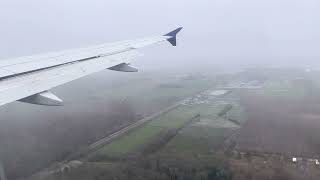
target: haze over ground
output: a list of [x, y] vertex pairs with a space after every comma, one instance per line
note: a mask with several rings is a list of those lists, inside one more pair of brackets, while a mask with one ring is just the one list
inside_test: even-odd
[[[145, 71], [156, 69], [160, 69], [164, 72], [170, 69], [193, 67], [207, 67], [209, 63], [213, 68], [217, 64], [239, 68], [251, 66], [277, 65], [318, 65], [320, 54], [320, 17], [319, 7], [320, 2], [315, 0], [270, 0], [266, 1], [244, 0], [205, 0], [193, 1], [177, 0], [173, 1], [169, 0], [156, 1], [142, 0], [129, 1], [125, 0], [109, 1], [95, 0], [85, 1], [71, 0], [65, 1], [43, 0], [35, 0], [25, 1], [12, 0], [0, 2], [0, 21], [2, 25], [0, 29], [0, 59], [14, 57], [87, 46], [103, 43], [161, 34], [180, 26], [185, 27], [179, 36], [178, 45], [175, 49], [164, 43], [160, 47], [154, 46], [140, 51], [146, 55], [140, 58], [133, 64]], [[78, 81], [80, 86], [68, 85], [60, 87], [58, 95], [66, 101], [76, 102], [80, 103], [81, 92], [86, 95], [86, 79]], [[103, 84], [103, 81], [108, 81], [105, 76], [120, 77], [132, 76], [132, 74], [124, 74], [105, 71], [92, 78], [96, 83], [91, 85]], [[15, 117], [16, 115], [11, 109], [16, 109], [16, 102], [12, 105], [2, 107], [2, 118], [6, 117], [5, 113]], [[26, 113], [35, 106], [23, 104], [21, 109], [27, 108]], [[102, 96], [101, 89], [96, 89], [97, 96]], [[53, 111], [42, 107], [35, 107], [44, 111]]]
[[[156, 69], [160, 69], [164, 72], [169, 69], [182, 68], [204, 67], [220, 65], [239, 68], [251, 66], [260, 66], [319, 65], [320, 50], [320, 12], [318, 12], [320, 2], [315, 0], [270, 0], [266, 1], [244, 0], [205, 0], [193, 1], [177, 0], [173, 1], [169, 0], [156, 1], [142, 0], [130, 1], [126, 0], [108, 1], [97, 0], [83, 1], [73, 0], [65, 1], [43, 0], [35, 0], [25, 1], [12, 0], [0, 2], [0, 21], [2, 25], [0, 29], [0, 59], [14, 57], [87, 46], [103, 43], [161, 34], [165, 33], [179, 26], [185, 27], [179, 36], [178, 45], [175, 49], [164, 43], [160, 47], [154, 46], [140, 51], [146, 55], [140, 58], [133, 64], [145, 71]], [[81, 88], [85, 96], [87, 92], [86, 79], [78, 81], [80, 86], [63, 86], [59, 89], [59, 96], [68, 101], [76, 102], [81, 96], [81, 91], [75, 89]], [[108, 81], [105, 76], [120, 77], [132, 76], [132, 74], [124, 74], [105, 71], [99, 74], [92, 80], [101, 85], [104, 81]], [[4, 119], [6, 113], [16, 116], [11, 110], [16, 108], [15, 103], [10, 106], [2, 107]], [[33, 106], [23, 104], [21, 109], [27, 108], [27, 113]], [[46, 109], [40, 106], [35, 109]], [[97, 89], [97, 97], [101, 90]], [[43, 111], [53, 111], [47, 109]]]
[[[1, 0], [0, 5], [0, 59], [10, 58], [75, 48], [148, 36], [164, 34], [180, 26], [184, 27], [178, 38], [178, 45], [175, 49], [166, 43], [141, 50], [145, 56], [139, 58], [132, 64], [144, 72], [132, 74], [104, 71], [63, 86], [53, 89], [54, 93], [65, 101], [66, 105], [62, 107], [45, 107], [16, 102], [0, 107], [0, 159], [11, 166], [11, 174], [15, 175], [14, 169], [25, 170], [24, 165], [30, 162], [41, 161], [41, 155], [35, 151], [43, 152], [44, 159], [53, 159], [47, 156], [50, 152], [59, 154], [61, 147], [66, 145], [75, 146], [65, 151], [70, 152], [78, 148], [76, 145], [90, 143], [81, 141], [91, 133], [91, 141], [98, 126], [104, 134], [104, 126], [99, 127], [99, 123], [118, 122], [128, 109], [132, 111], [127, 114], [133, 121], [143, 116], [145, 112], [151, 113], [152, 108], [159, 110], [161, 104], [157, 101], [150, 103], [130, 102], [122, 107], [118, 107], [122, 100], [127, 98], [127, 93], [113, 102], [111, 98], [115, 94], [106, 92], [119, 83], [123, 85], [136, 77], [140, 78], [146, 74], [146, 78], [153, 78], [158, 71], [160, 75], [175, 71], [181, 74], [188, 72], [196, 72], [205, 68], [214, 73], [223, 69], [235, 69], [240, 70], [247, 67], [288, 67], [292, 66], [320, 68], [320, 2], [316, 0], [267, 0], [263, 1], [251, 0], [160, 0], [156, 1], [144, 0], [79, 0], [58, 1], [54, 0], [31, 0], [27, 1], [11, 0]], [[139, 86], [145, 86], [144, 81], [141, 79]], [[145, 72], [156, 72], [151, 75]], [[116, 111], [121, 113], [112, 116]], [[44, 143], [39, 143], [39, 138]], [[127, 120], [127, 116], [121, 120]]]

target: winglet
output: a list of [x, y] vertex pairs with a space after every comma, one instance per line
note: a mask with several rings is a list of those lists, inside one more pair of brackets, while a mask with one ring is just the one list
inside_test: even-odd
[[170, 38], [166, 39], [174, 46], [178, 45], [177, 44], [176, 41], [176, 37], [179, 32], [184, 28], [182, 27], [180, 27], [176, 29], [175, 30], [168, 33], [163, 36], [167, 36]]

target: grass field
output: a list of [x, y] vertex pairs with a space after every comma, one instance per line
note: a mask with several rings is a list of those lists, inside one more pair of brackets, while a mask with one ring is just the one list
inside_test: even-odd
[[193, 109], [192, 107], [184, 106], [180, 106], [180, 107], [174, 110], [164, 114], [161, 116], [155, 119], [149, 123], [149, 126], [155, 127], [170, 128], [179, 128], [189, 121], [192, 118], [199, 113], [197, 110], [198, 109]]
[[[126, 94], [125, 99], [139, 105], [134, 107], [139, 110], [139, 108], [144, 109], [152, 108], [154, 103], [158, 105], [161, 104], [171, 104], [177, 101], [209, 88], [209, 87], [214, 85], [213, 80], [203, 79], [187, 80], [183, 80], [165, 76], [163, 77], [158, 77], [155, 82], [152, 78], [144, 77], [146, 82], [146, 86], [135, 86], [135, 81], [128, 80], [127, 85], [122, 87], [120, 83], [116, 92], [106, 92], [106, 94], [112, 93], [111, 98], [117, 99]], [[186, 106], [182, 106], [174, 110], [164, 114], [143, 126], [130, 132], [102, 148], [99, 152], [100, 154], [113, 155], [117, 154], [119, 155], [134, 152], [142, 145], [150, 141], [161, 132], [170, 129], [177, 129], [182, 126], [197, 114], [197, 110]], [[170, 84], [170, 86], [165, 86], [166, 84]], [[115, 81], [115, 85], [117, 88], [117, 84]], [[158, 109], [154, 109], [153, 111]]]
[[122, 137], [103, 147], [99, 152], [100, 153], [108, 155], [117, 154], [117, 155], [121, 154], [125, 154], [131, 152], [132, 152], [140, 146], [138, 145], [142, 145], [146, 143], [163, 130], [163, 127], [154, 126], [150, 126], [149, 124], [145, 126], [132, 131]]
[[[125, 135], [108, 144], [99, 150], [99, 155], [114, 156], [124, 155], [138, 152], [142, 146], [151, 142], [160, 134], [171, 129], [178, 129], [182, 127], [198, 114], [200, 114], [201, 119], [206, 119], [206, 121], [228, 121], [216, 115], [228, 104], [232, 103], [234, 108], [230, 112], [230, 116], [235, 119], [241, 121], [245, 121], [244, 115], [244, 111], [240, 105], [235, 101], [225, 101], [217, 100], [217, 101], [206, 104], [181, 105], [177, 108], [162, 115], [142, 126], [129, 132]], [[167, 144], [161, 152], [170, 153], [187, 153], [206, 154], [212, 151], [221, 145], [226, 136], [233, 128], [204, 125], [196, 126], [189, 126], [184, 129]]]
[[172, 140], [162, 149], [161, 153], [188, 154], [201, 155], [205, 155], [209, 153], [211, 153], [222, 144], [225, 137], [225, 136], [229, 129], [223, 128], [200, 127], [196, 127], [192, 126], [185, 129], [177, 136]]
[[[211, 154], [221, 147], [226, 137], [230, 136], [230, 133], [234, 131], [234, 128], [226, 127], [214, 126], [214, 124], [218, 124], [224, 121], [228, 121], [228, 120], [218, 116], [218, 114], [226, 105], [231, 104], [233, 108], [228, 112], [228, 117], [234, 119], [240, 123], [244, 123], [247, 119], [244, 108], [240, 105], [238, 101], [227, 99], [224, 101], [219, 100], [208, 104], [204, 104], [194, 105], [190, 107], [201, 115], [201, 119], [200, 122], [186, 128], [169, 142], [161, 151], [160, 153], [188, 154], [197, 155], [204, 155]], [[211, 120], [213, 126], [205, 123], [210, 123]]]
[[178, 129], [193, 118], [197, 113], [196, 111], [192, 111], [191, 107], [181, 106], [157, 118], [143, 126], [137, 129], [133, 130], [124, 136], [103, 147], [99, 152], [100, 153], [108, 155], [119, 154], [125, 154], [133, 152], [139, 148], [143, 144], [147, 143], [160, 133], [165, 130], [172, 129]]

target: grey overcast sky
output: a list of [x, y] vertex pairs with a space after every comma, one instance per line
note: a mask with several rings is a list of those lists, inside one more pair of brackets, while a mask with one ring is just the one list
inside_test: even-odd
[[221, 64], [226, 63], [244, 65], [264, 65], [296, 63], [305, 65], [320, 62], [320, 0], [314, 0], [30, 0], [26, 1], [20, 0], [0, 0], [0, 7], [0, 58], [13, 57], [86, 46], [102, 43], [128, 39], [164, 33], [179, 26], [186, 27], [179, 38], [179, 48], [150, 48], [142, 52], [147, 55], [141, 60], [148, 60], [149, 65], [168, 62], [204, 63]]

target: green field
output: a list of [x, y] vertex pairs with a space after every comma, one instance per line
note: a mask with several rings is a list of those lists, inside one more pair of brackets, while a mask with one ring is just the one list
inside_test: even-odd
[[132, 152], [141, 145], [145, 144], [147, 142], [163, 130], [163, 128], [161, 127], [147, 125], [145, 126], [137, 129], [133, 131], [105, 146], [99, 151], [99, 153], [109, 155], [114, 155], [125, 154], [131, 152]]
[[[149, 78], [147, 75], [141, 78], [145, 81], [145, 86], [135, 86], [135, 80], [129, 80], [125, 82], [115, 82], [115, 87], [118, 87], [116, 92], [106, 91], [106, 97], [111, 97], [117, 101], [119, 98], [123, 98], [123, 94], [127, 94], [124, 99], [139, 105], [134, 107], [139, 110], [139, 108], [143, 109], [155, 106], [156, 107], [162, 104], [169, 104], [168, 105], [183, 99], [201, 91], [205, 90], [214, 85], [214, 80], [210, 79], [200, 79], [184, 80], [167, 76]], [[182, 126], [198, 113], [198, 110], [187, 106], [182, 106], [164, 114], [141, 127], [138, 128], [131, 131], [125, 135], [115, 140], [111, 143], [103, 147], [98, 153], [104, 155], [121, 155], [136, 152], [139, 147], [149, 142], [160, 133], [169, 129], [177, 129]], [[122, 83], [126, 83], [126, 86], [123, 86]]]
[[215, 150], [220, 146], [229, 130], [225, 128], [200, 127], [188, 127], [181, 133], [173, 139], [162, 149], [161, 153], [170, 154], [174, 153], [175, 154], [186, 154], [201, 155], [205, 155], [211, 153]]
[[[177, 108], [166, 113], [156, 118], [139, 128], [132, 130], [123, 136], [106, 145], [98, 151], [99, 155], [112, 156], [116, 156], [130, 154], [139, 151], [139, 148], [155, 139], [160, 134], [171, 129], [175, 130], [182, 127], [199, 113], [201, 118], [208, 119], [214, 121], [224, 121], [224, 119], [218, 117], [217, 115], [227, 104], [231, 103], [235, 109], [230, 111], [232, 118], [236, 119], [240, 119], [240, 121], [244, 121], [243, 114], [244, 112], [240, 105], [233, 101], [227, 102], [221, 102], [219, 101], [208, 104], [182, 105]], [[207, 153], [221, 143], [229, 129], [227, 128], [199, 127], [192, 127], [194, 126], [186, 128], [169, 142], [162, 152], [198, 152]]]
[[188, 107], [182, 106], [171, 111], [166, 113], [143, 126], [133, 130], [125, 135], [115, 140], [111, 143], [103, 147], [99, 152], [100, 154], [111, 155], [128, 154], [126, 153], [134, 152], [142, 145], [149, 142], [156, 136], [160, 133], [165, 130], [172, 129], [178, 129], [193, 118], [197, 113]]
[[185, 106], [181, 106], [174, 110], [164, 114], [150, 122], [148, 125], [153, 127], [172, 128], [179, 128], [189, 121], [192, 118], [199, 113], [197, 110], [198, 109], [194, 109], [191, 107]]
[[[175, 154], [198, 155], [202, 156], [204, 155], [211, 154], [221, 147], [225, 138], [229, 136], [233, 129], [231, 128], [214, 127], [209, 125], [203, 125], [189, 126], [186, 128], [169, 142], [161, 151], [160, 153], [169, 154]], [[205, 104], [195, 105], [190, 108], [197, 112], [201, 115], [201, 119], [205, 119], [208, 123], [212, 122], [216, 122], [227, 121], [225, 118], [218, 117], [218, 113], [222, 110], [228, 105], [232, 105], [232, 109], [228, 113], [228, 118], [232, 118], [240, 123], [244, 123], [247, 119], [244, 108], [240, 105], [238, 101], [225, 99], [226, 101], [211, 102], [211, 104]]]

